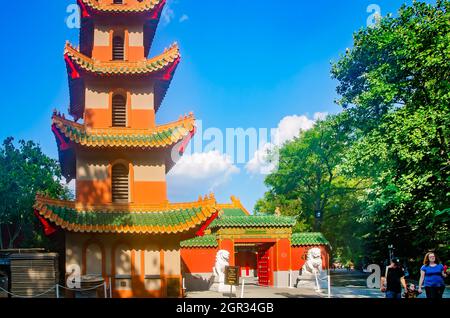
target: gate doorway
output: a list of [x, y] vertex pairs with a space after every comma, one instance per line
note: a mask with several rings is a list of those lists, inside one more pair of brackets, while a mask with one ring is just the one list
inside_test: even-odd
[[246, 278], [246, 282], [252, 281], [252, 278], [256, 278], [257, 268], [257, 250], [254, 244], [244, 244], [246, 245], [240, 244], [242, 245], [235, 246], [235, 265], [240, 267], [241, 270], [240, 277]]
[[263, 244], [258, 247], [257, 267], [258, 285], [267, 287], [273, 285], [273, 270], [271, 252], [270, 245]]
[[241, 268], [241, 278], [245, 279], [246, 284], [266, 287], [274, 285], [273, 273], [274, 269], [274, 251], [275, 243], [239, 242], [235, 244], [235, 264]]

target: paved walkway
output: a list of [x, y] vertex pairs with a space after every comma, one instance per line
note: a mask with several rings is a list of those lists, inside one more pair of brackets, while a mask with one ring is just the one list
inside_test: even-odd
[[[379, 289], [368, 289], [365, 285], [368, 274], [361, 272], [355, 271], [353, 272], [344, 272], [332, 273], [331, 283], [332, 281], [331, 294], [331, 298], [384, 298], [385, 294], [380, 292]], [[311, 288], [273, 288], [257, 286], [255, 282], [249, 282], [244, 289], [244, 298], [328, 298], [327, 289], [322, 289], [320, 293]], [[187, 298], [230, 298], [229, 294], [220, 293], [211, 291], [199, 291], [197, 292], [187, 292]], [[444, 298], [450, 298], [450, 286], [447, 286], [444, 294]], [[237, 297], [241, 296], [241, 287], [237, 287]], [[417, 298], [426, 298], [424, 293]]]
[[[328, 298], [327, 291], [324, 290], [320, 293], [310, 289], [300, 288], [272, 288], [253, 286], [247, 286], [244, 291], [244, 298]], [[381, 293], [378, 289], [370, 289], [362, 287], [358, 287], [332, 287], [331, 290], [332, 298], [384, 298], [385, 293]], [[187, 292], [187, 298], [230, 298], [229, 294], [207, 291], [202, 291], [198, 292]], [[450, 298], [450, 286], [448, 286], [444, 294], [444, 298]], [[241, 288], [239, 287], [237, 291], [237, 297], [240, 298]], [[426, 298], [424, 293], [417, 298]]]

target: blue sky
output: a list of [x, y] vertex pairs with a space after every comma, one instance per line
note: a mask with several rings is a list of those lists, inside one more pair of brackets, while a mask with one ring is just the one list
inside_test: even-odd
[[[157, 117], [158, 124], [176, 120], [179, 115], [192, 111], [202, 122], [203, 129], [215, 127], [225, 132], [226, 128], [276, 128], [286, 116], [306, 116], [312, 120], [315, 113], [336, 113], [341, 109], [334, 104], [336, 83], [330, 78], [330, 61], [335, 60], [352, 44], [352, 32], [366, 25], [368, 5], [375, 4], [381, 8], [382, 15], [396, 11], [404, 1], [393, 0], [313, 1], [290, 0], [286, 1], [251, 0], [173, 0], [166, 11], [157, 32], [151, 54], [158, 54], [176, 40], [181, 45], [182, 61]], [[0, 139], [11, 136], [17, 139], [31, 139], [39, 143], [48, 156], [57, 158], [56, 144], [50, 129], [50, 117], [54, 108], [66, 112], [68, 105], [67, 77], [63, 57], [63, 48], [66, 40], [78, 44], [78, 29], [68, 29], [66, 22], [68, 5], [73, 4], [75, 0], [8, 1], [2, 5], [4, 14], [0, 22], [3, 38], [0, 62], [3, 75], [0, 80], [3, 114], [0, 127]], [[263, 175], [249, 174], [244, 165], [212, 162], [221, 158], [211, 155], [203, 158], [211, 165], [205, 170], [205, 164], [185, 174], [180, 168], [177, 175], [169, 178], [169, 198], [174, 201], [195, 200], [199, 195], [214, 190], [219, 201], [228, 201], [233, 194], [239, 197], [250, 210], [265, 191]]]

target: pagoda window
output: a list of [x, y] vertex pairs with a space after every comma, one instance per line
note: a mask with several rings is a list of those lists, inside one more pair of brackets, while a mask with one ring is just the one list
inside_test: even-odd
[[117, 94], [113, 96], [112, 101], [112, 126], [115, 127], [126, 127], [127, 121], [126, 103], [126, 99], [123, 95]]
[[123, 36], [119, 36], [117, 35], [113, 37], [113, 49], [112, 47], [113, 52], [112, 57], [113, 55], [113, 60], [118, 61], [122, 61], [125, 59], [124, 38]]
[[129, 172], [127, 167], [123, 164], [117, 164], [112, 167], [112, 199], [113, 203], [129, 203]]

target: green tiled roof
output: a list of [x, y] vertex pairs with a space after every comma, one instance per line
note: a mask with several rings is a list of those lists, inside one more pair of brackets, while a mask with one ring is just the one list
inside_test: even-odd
[[312, 245], [330, 245], [326, 238], [324, 237], [322, 233], [316, 232], [313, 232], [309, 233], [293, 233], [292, 236], [291, 246]]
[[195, 238], [184, 241], [181, 242], [181, 246], [182, 248], [195, 247], [218, 247], [218, 243], [217, 240], [216, 235], [212, 234], [210, 235], [205, 235], [201, 237], [195, 237]]
[[55, 215], [68, 222], [80, 225], [94, 225], [131, 226], [163, 226], [180, 224], [195, 216], [202, 208], [195, 208], [175, 211], [155, 212], [142, 212], [132, 213], [124, 211], [122, 212], [78, 212], [72, 209], [63, 207], [55, 207], [49, 206], [48, 208], [52, 210]]
[[242, 209], [238, 208], [223, 208], [224, 216], [247, 216], [247, 215]]
[[210, 228], [225, 227], [290, 227], [294, 226], [296, 222], [294, 218], [286, 216], [246, 216], [227, 216], [225, 215], [221, 217], [214, 220], [210, 227]]
[[[291, 246], [316, 245], [330, 245], [328, 241], [325, 238], [322, 233], [292, 233], [292, 239]], [[218, 247], [217, 239], [215, 234], [209, 234], [211, 235], [206, 235], [202, 237], [197, 237], [181, 242], [181, 247], [185, 248], [204, 247], [209, 247], [213, 248]]]
[[83, 232], [107, 232], [130, 233], [174, 233], [186, 231], [206, 221], [216, 210], [212, 207], [201, 205], [182, 208], [176, 207], [161, 208], [161, 211], [142, 211], [130, 212], [125, 206], [123, 210], [107, 211], [98, 210], [92, 211], [79, 211], [69, 206], [55, 205], [47, 203], [43, 200], [38, 198], [36, 202], [35, 207], [39, 214], [59, 226], [70, 231]]

